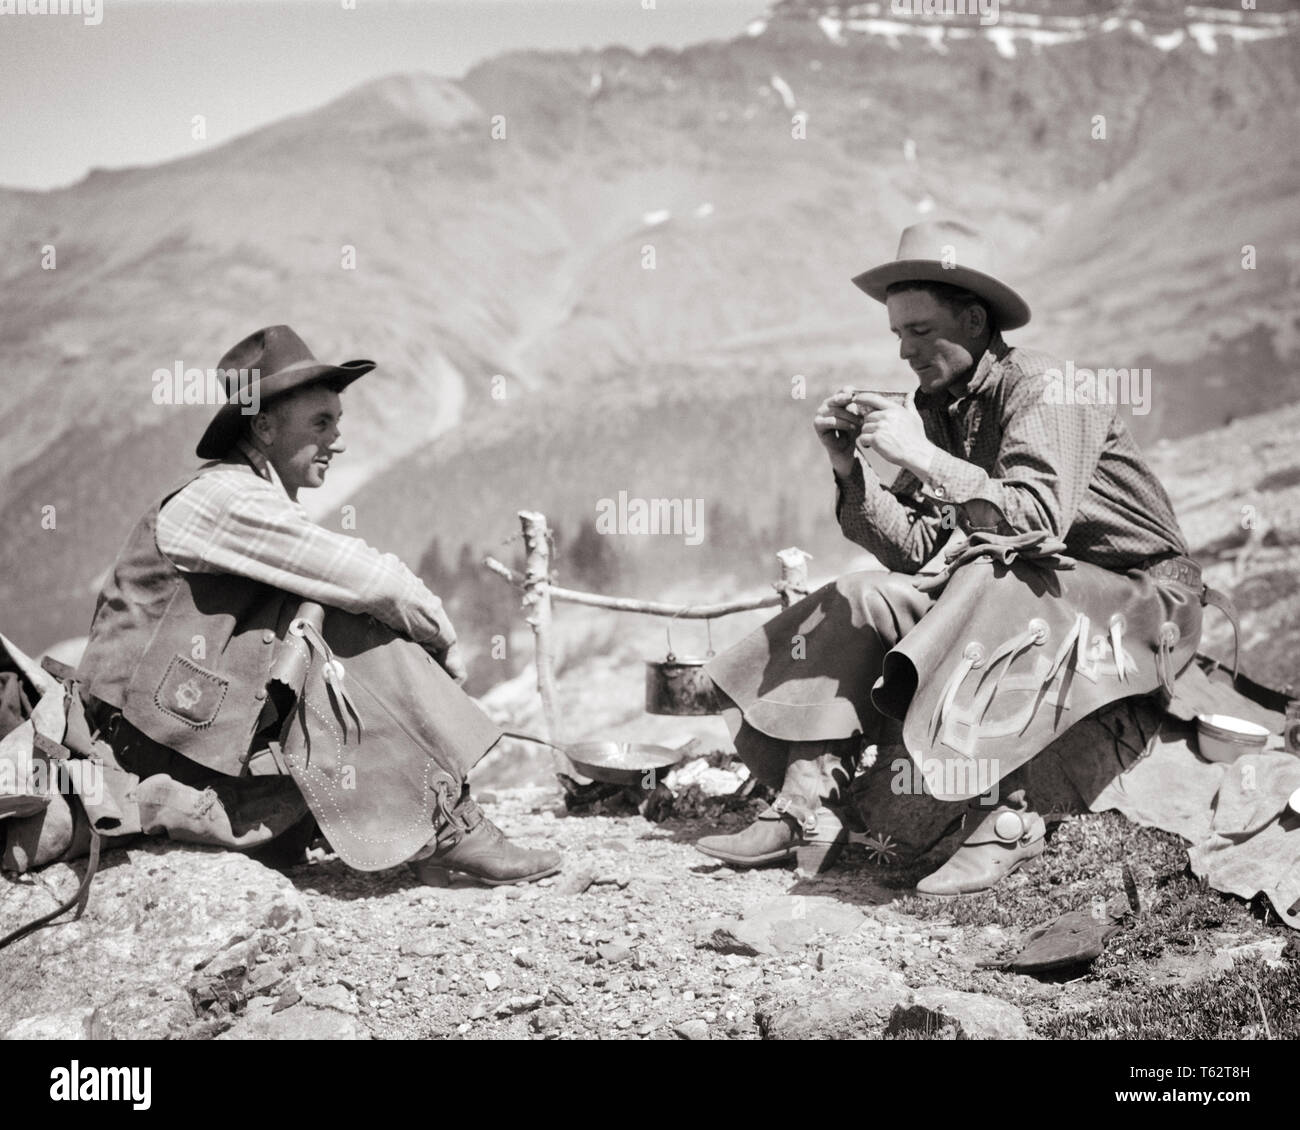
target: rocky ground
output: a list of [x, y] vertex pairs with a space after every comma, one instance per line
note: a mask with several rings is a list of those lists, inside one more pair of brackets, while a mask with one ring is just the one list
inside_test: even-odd
[[[1211, 984], [1243, 960], [1258, 974], [1293, 975], [1287, 932], [1243, 904], [1214, 894], [1189, 919], [1182, 849], [1173, 838], [1127, 825], [1115, 814], [1076, 817], [1058, 826], [1046, 856], [987, 896], [960, 903], [928, 903], [909, 894], [909, 886], [934, 863], [926, 858], [870, 857], [857, 845], [823, 878], [804, 878], [785, 867], [736, 872], [697, 853], [690, 844], [711, 830], [741, 827], [759, 803], [727, 795], [740, 775], [696, 761], [690, 784], [678, 788], [677, 814], [653, 824], [618, 798], [570, 812], [558, 787], [507, 790], [485, 797], [487, 810], [513, 838], [565, 852], [564, 872], [534, 885], [489, 889], [460, 878], [448, 887], [424, 886], [409, 867], [361, 875], [318, 846], [309, 861], [282, 874], [235, 854], [156, 843], [107, 854], [82, 920], [46, 929], [14, 945], [0, 963], [0, 1032], [11, 1038], [47, 1037], [660, 1039], [1049, 1037], [1062, 1034], [1062, 1021], [1162, 989]], [[1094, 968], [1038, 978], [981, 967], [1018, 950], [1032, 925], [1089, 899], [1117, 876], [1120, 859], [1133, 861], [1150, 921], [1127, 924]], [[0, 886], [0, 924], [21, 922], [51, 908], [74, 889], [83, 864], [58, 865]]]

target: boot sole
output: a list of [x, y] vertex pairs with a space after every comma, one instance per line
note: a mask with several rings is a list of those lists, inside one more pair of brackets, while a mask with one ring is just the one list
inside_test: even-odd
[[1035, 842], [1042, 846], [1030, 855], [1018, 860], [1001, 876], [988, 886], [970, 890], [947, 893], [926, 892], [918, 889], [914, 892], [919, 897], [936, 900], [946, 900], [957, 899], [972, 894], [977, 894], [994, 889], [998, 884], [1021, 868], [1042, 858], [1046, 845], [1045, 838]]
[[754, 857], [745, 857], [695, 845], [696, 849], [708, 857], [721, 860], [736, 868], [746, 869], [778, 862], [796, 861], [797, 869], [803, 875], [819, 874], [831, 868], [838, 859], [844, 846], [844, 841], [819, 842], [798, 845]]
[[493, 887], [525, 884], [560, 873], [561, 866], [557, 865], [528, 875], [501, 879], [493, 879], [467, 871], [462, 871], [451, 868], [428, 867], [422, 873], [423, 884], [436, 887], [449, 885], [452, 874], [462, 874], [486, 886]]
[[783, 862], [796, 858], [797, 850], [794, 846], [758, 856], [745, 857], [723, 851], [706, 848], [695, 843], [696, 850], [708, 857], [721, 860], [734, 867], [745, 869], [777, 862]]

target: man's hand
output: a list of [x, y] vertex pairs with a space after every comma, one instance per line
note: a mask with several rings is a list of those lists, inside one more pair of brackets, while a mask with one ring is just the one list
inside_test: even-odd
[[855, 396], [855, 405], [867, 412], [856, 439], [856, 446], [863, 451], [872, 450], [888, 462], [905, 469], [923, 479], [928, 475], [936, 448], [926, 437], [923, 420], [914, 405], [914, 393], [909, 393], [905, 404], [901, 406], [874, 394], [862, 392]]
[[814, 429], [827, 452], [836, 477], [847, 479], [851, 474], [856, 463], [855, 446], [863, 421], [858, 409], [851, 407], [854, 396], [853, 389], [845, 387], [833, 394], [821, 403], [814, 418]]
[[468, 677], [468, 670], [464, 660], [458, 643], [453, 643], [446, 649], [432, 652], [435, 659], [458, 686], [464, 684]]

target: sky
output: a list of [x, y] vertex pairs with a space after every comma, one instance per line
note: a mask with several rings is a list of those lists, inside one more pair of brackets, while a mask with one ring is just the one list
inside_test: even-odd
[[28, 0], [0, 0], [0, 187], [39, 189], [61, 187], [81, 179], [89, 169], [156, 163], [192, 153], [191, 119], [205, 116], [208, 147], [288, 115], [310, 110], [371, 79], [415, 70], [455, 78], [483, 59], [522, 48], [575, 49], [621, 45], [637, 50], [734, 37], [769, 8], [768, 0], [99, 0], [98, 23], [87, 23], [87, 14], [37, 14], [24, 10]]

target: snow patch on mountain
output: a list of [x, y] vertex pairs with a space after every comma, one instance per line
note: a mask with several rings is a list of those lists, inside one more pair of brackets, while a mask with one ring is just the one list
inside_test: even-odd
[[[904, 0], [894, 4], [833, 5], [815, 15], [806, 8], [789, 9], [788, 19], [812, 15], [825, 38], [840, 47], [848, 44], [851, 37], [877, 37], [896, 50], [906, 38], [921, 39], [936, 52], [947, 53], [949, 41], [982, 38], [992, 44], [1002, 58], [1015, 58], [1021, 45], [1036, 49], [1078, 42], [1092, 36], [1124, 31], [1162, 51], [1174, 51], [1189, 40], [1204, 54], [1216, 54], [1220, 37], [1239, 44], [1275, 38], [1300, 29], [1300, 12], [1251, 13], [1248, 23], [1243, 12], [1227, 9], [1189, 7], [1184, 10], [1184, 26], [1154, 29], [1122, 8], [1103, 16], [1052, 16], [1003, 10], [997, 13], [994, 24], [952, 22], [963, 14], [959, 5], [954, 7], [955, 16], [931, 14]], [[757, 21], [750, 25], [750, 35], [758, 35], [775, 25], [770, 21]], [[780, 5], [773, 15], [783, 15]]]

